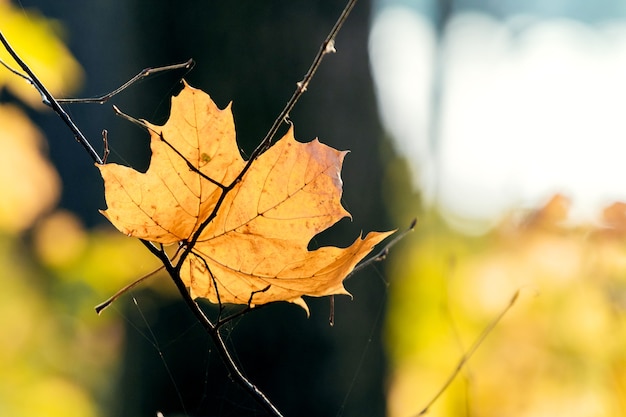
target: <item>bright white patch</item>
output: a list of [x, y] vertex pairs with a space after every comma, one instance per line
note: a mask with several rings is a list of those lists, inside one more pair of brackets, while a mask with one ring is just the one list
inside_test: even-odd
[[[626, 199], [626, 23], [621, 21], [592, 27], [570, 20], [539, 20], [518, 31], [513, 31], [523, 19], [519, 17], [503, 23], [479, 13], [460, 14], [452, 20], [446, 31], [443, 44], [442, 96], [440, 125], [436, 131], [439, 154], [436, 161], [426, 138], [430, 104], [434, 46], [432, 27], [407, 9], [383, 12], [375, 21], [370, 44], [372, 64], [384, 124], [398, 143], [398, 148], [415, 165], [416, 179], [421, 189], [433, 190], [433, 180], [438, 183], [436, 201], [450, 216], [490, 222], [517, 205], [539, 205], [552, 193], [561, 192], [573, 198], [574, 219], [585, 220], [597, 214], [599, 209], [610, 201]], [[423, 174], [424, 170], [435, 174], [431, 177]]]
[[430, 147], [431, 92], [429, 87], [432, 83], [436, 41], [430, 23], [420, 15], [402, 7], [385, 9], [375, 20], [370, 33], [369, 49], [377, 96], [381, 116], [384, 125], [396, 142], [398, 152], [408, 158], [412, 163], [412, 167], [423, 191], [430, 196], [432, 190], [428, 187], [434, 183], [433, 156]]

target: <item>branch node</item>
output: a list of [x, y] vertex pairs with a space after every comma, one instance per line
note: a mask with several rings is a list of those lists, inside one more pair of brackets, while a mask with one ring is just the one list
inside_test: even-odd
[[166, 267], [163, 265], [158, 268], [144, 275], [133, 282], [127, 285], [119, 290], [112, 296], [103, 302], [99, 304], [95, 307], [95, 310], [98, 315], [105, 309], [121, 296], [133, 288], [140, 283], [154, 275]]
[[103, 164], [106, 164], [108, 157], [110, 153], [108, 141], [108, 133], [106, 129], [105, 128], [102, 132], [103, 146], [104, 147], [103, 152], [103, 156], [102, 158]]
[[149, 128], [147, 124], [143, 121], [135, 118], [124, 113], [115, 105], [112, 106], [115, 114], [116, 115], [132, 123], [148, 130], [149, 130]]
[[265, 292], [269, 290], [271, 286], [271, 284], [268, 284], [267, 286], [262, 289], [253, 291], [251, 293], [247, 304], [248, 308], [254, 308], [255, 306], [256, 305], [252, 304], [252, 300], [255, 294]]
[[337, 51], [335, 47], [335, 43], [334, 39], [330, 39], [326, 44], [324, 50], [324, 54], [334, 53], [338, 52]]
[[136, 75], [121, 86], [114, 90], [108, 93], [98, 97], [73, 99], [74, 98], [58, 99], [56, 100], [61, 103], [78, 104], [103, 104], [135, 83], [153, 74], [168, 71], [182, 69], [186, 69], [187, 71], [181, 78], [188, 73], [195, 64], [194, 59], [190, 59], [183, 63], [170, 65], [159, 67], [155, 67], [145, 68]]
[[308, 80], [303, 80], [296, 83], [298, 90], [302, 93], [307, 91], [308, 84]]
[[[26, 74], [25, 79], [34, 86], [34, 88], [42, 95], [42, 101], [54, 111], [68, 127], [72, 132], [77, 141], [83, 146], [95, 163], [102, 164], [102, 160], [86, 138], [71, 118], [54, 97], [46, 88], [42, 82], [37, 77], [31, 69], [19, 56], [5, 38], [0, 30], [0, 41], [6, 50]], [[19, 75], [15, 70], [13, 72]]]

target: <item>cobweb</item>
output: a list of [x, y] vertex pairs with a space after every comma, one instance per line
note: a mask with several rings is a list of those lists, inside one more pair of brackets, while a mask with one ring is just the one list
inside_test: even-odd
[[[287, 303], [272, 304], [244, 315], [227, 324], [223, 331], [228, 346], [245, 375], [262, 390], [285, 416], [385, 416], [384, 382], [385, 368], [381, 331], [384, 316], [387, 287], [380, 270], [370, 267], [347, 285], [355, 298], [337, 297], [334, 301], [334, 326], [329, 323], [329, 298], [309, 298], [312, 316], [308, 319], [298, 307]], [[117, 402], [115, 416], [156, 416], [159, 411], [165, 417], [218, 416], [263, 416], [268, 414], [259, 404], [231, 380], [209, 338], [183, 303], [150, 290], [134, 290], [119, 300], [115, 309], [125, 323], [126, 343], [120, 366], [120, 377], [115, 396]], [[215, 312], [215, 307], [207, 303], [202, 305], [207, 313]]]

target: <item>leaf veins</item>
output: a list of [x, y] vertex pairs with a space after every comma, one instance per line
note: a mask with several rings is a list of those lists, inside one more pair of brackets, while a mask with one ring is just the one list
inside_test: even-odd
[[[195, 241], [189, 253], [182, 261], [180, 275], [193, 296], [205, 298], [213, 302], [257, 305], [278, 301], [288, 301], [307, 308], [302, 296], [322, 296], [347, 293], [342, 281], [372, 249], [393, 232], [372, 232], [346, 248], [324, 247], [311, 251], [306, 248], [313, 237], [350, 214], [341, 206], [342, 182], [339, 174], [346, 152], [338, 151], [315, 140], [306, 144], [296, 141], [292, 128], [270, 149], [258, 157], [238, 182], [227, 188], [242, 172], [246, 164], [238, 150], [231, 108], [220, 110], [206, 93], [186, 85], [178, 96], [173, 97], [170, 119], [162, 127], [146, 123], [151, 137], [151, 163], [145, 174], [118, 164], [98, 165], [105, 182], [105, 193], [108, 209], [102, 213], [122, 232], [130, 236], [165, 244]], [[199, 230], [212, 215], [212, 220]]]

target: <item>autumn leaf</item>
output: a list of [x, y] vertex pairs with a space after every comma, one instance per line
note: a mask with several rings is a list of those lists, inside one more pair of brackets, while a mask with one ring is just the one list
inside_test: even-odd
[[179, 243], [192, 249], [181, 265], [180, 274], [194, 298], [201, 297], [213, 302], [258, 305], [276, 301], [288, 301], [307, 308], [302, 296], [322, 296], [347, 293], [342, 281], [372, 248], [393, 232], [371, 232], [364, 238], [359, 238], [348, 248], [324, 247], [311, 251], [306, 248], [313, 237], [350, 214], [341, 206], [342, 183], [340, 171], [345, 154], [315, 140], [308, 143], [296, 142], [292, 129], [253, 163], [238, 182], [233, 183], [246, 165], [237, 147], [234, 124], [230, 106], [221, 111], [207, 94], [186, 84], [179, 95], [173, 98], [170, 118], [163, 127], [145, 123], [151, 135], [152, 159], [145, 174], [117, 164], [99, 165], [105, 184], [105, 193], [108, 209], [102, 213], [122, 232], [131, 236], [165, 244]]

